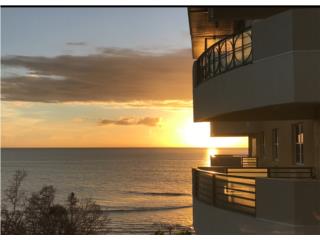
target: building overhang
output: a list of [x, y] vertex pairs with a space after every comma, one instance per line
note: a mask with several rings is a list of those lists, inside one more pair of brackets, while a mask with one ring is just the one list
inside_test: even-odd
[[232, 112], [215, 116], [215, 117], [201, 120], [204, 121], [211, 121], [209, 122], [218, 121], [231, 121], [229, 122], [237, 121], [235, 122], [244, 121], [263, 121], [286, 120], [290, 120], [313, 119], [320, 119], [320, 103], [290, 103], [286, 104], [283, 104], [271, 106], [262, 107], [254, 109]]
[[270, 16], [276, 13], [287, 10], [289, 7], [189, 7], [188, 10], [189, 25], [192, 44], [192, 53], [194, 59], [198, 58], [205, 50], [205, 48], [210, 46], [224, 37], [233, 33], [241, 26], [241, 22], [245, 20], [251, 20], [265, 18]]
[[229, 20], [219, 20], [221, 21], [210, 20], [209, 14], [210, 10], [206, 7], [189, 7], [188, 9], [189, 25], [192, 44], [192, 54], [195, 59], [199, 57], [205, 50], [206, 40], [208, 43], [208, 45], [211, 45], [218, 41], [225, 36], [231, 34], [233, 31], [233, 21]]

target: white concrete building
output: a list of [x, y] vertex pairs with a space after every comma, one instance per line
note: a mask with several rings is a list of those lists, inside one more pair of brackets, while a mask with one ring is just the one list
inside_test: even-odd
[[188, 12], [194, 62], [193, 75], [194, 122], [209, 121], [211, 124], [211, 136], [248, 136], [249, 142], [248, 156], [232, 156], [222, 155], [212, 158], [211, 166], [193, 169], [193, 218], [195, 231], [200, 234], [320, 234], [320, 12], [320, 8], [255, 7], [251, 8], [241, 7], [189, 7]]

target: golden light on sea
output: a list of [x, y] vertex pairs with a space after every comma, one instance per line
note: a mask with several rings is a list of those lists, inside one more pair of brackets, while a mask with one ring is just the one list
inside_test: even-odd
[[213, 157], [219, 153], [218, 149], [214, 148], [208, 148], [207, 152], [208, 152], [207, 156], [208, 154], [208, 157]]

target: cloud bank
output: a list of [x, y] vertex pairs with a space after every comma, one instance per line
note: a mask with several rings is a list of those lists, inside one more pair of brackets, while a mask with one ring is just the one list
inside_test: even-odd
[[[191, 101], [192, 85], [191, 77], [192, 61], [191, 54], [189, 49], [182, 50], [166, 54], [158, 55], [125, 49], [109, 48], [100, 49], [100, 54], [84, 56], [79, 56], [65, 55], [53, 57], [14, 56], [2, 58], [2, 62], [3, 66], [20, 67], [26, 68], [34, 74], [31, 76], [27, 75], [2, 78], [1, 86], [2, 88], [2, 101], [9, 101], [44, 102], [46, 103], [55, 102], [70, 102], [74, 101], [81, 102], [124, 102], [141, 101], [142, 103], [146, 101], [159, 101], [174, 100]], [[54, 78], [51, 76], [59, 76]]]
[[123, 126], [138, 125], [143, 125], [151, 127], [159, 126], [160, 118], [152, 117], [134, 118], [136, 117], [127, 117], [125, 118], [121, 118], [118, 120], [103, 119], [98, 122], [99, 125], [119, 125]]

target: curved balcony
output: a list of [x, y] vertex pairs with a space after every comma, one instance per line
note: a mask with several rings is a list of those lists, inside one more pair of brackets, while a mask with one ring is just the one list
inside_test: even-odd
[[201, 234], [268, 234], [272, 233], [281, 234], [319, 234], [320, 230], [319, 225], [319, 221], [316, 214], [320, 206], [319, 201], [313, 200], [319, 198], [320, 194], [319, 190], [320, 184], [319, 180], [314, 179], [313, 169], [306, 167], [301, 168], [283, 167], [278, 168], [227, 168], [224, 173], [205, 168], [192, 169], [193, 197], [193, 223], [196, 233]]
[[256, 215], [256, 199], [257, 201], [256, 192], [256, 180], [259, 178], [296, 179], [297, 181], [303, 179], [314, 179], [315, 177], [314, 172], [312, 167], [292, 167], [271, 167], [263, 168], [265, 167], [258, 168], [254, 167], [244, 168], [225, 168], [223, 172], [218, 172], [213, 168], [204, 168], [192, 169], [193, 179], [193, 197], [197, 198], [200, 201], [217, 207], [249, 214]]
[[[223, 39], [213, 45], [204, 52], [194, 64], [193, 71], [194, 86], [193, 91], [194, 121], [256, 121], [302, 119], [314, 119], [320, 105], [320, 86], [319, 82], [320, 70], [320, 47], [319, 43], [320, 31], [316, 26], [314, 19], [319, 19], [319, 12], [311, 9], [300, 9], [287, 11], [264, 20], [253, 22], [251, 28]], [[314, 31], [312, 37], [305, 26], [312, 26], [318, 31]]]
[[205, 51], [194, 63], [194, 87], [218, 75], [250, 63], [252, 63], [253, 58], [252, 55], [252, 41], [251, 28], [247, 28], [241, 32], [224, 38], [214, 44]]

